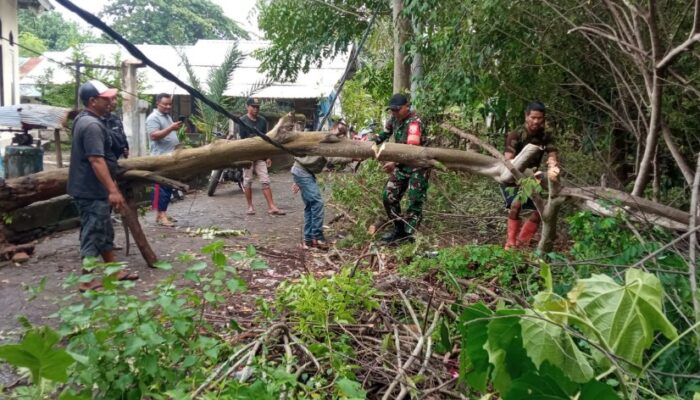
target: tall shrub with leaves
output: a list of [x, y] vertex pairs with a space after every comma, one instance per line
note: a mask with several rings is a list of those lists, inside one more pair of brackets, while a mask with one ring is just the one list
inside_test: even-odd
[[[680, 337], [662, 310], [663, 292], [659, 279], [653, 275], [636, 269], [628, 269], [623, 283], [619, 283], [605, 275], [594, 275], [590, 278], [578, 280], [577, 285], [564, 298], [553, 292], [552, 278], [547, 265], [542, 263], [542, 274], [545, 290], [536, 295], [532, 309], [501, 308], [493, 311], [480, 304], [467, 307], [461, 315], [459, 325], [462, 335], [461, 378], [477, 391], [485, 391], [488, 383], [506, 399], [541, 398], [617, 399], [622, 397], [629, 398], [634, 391], [651, 391], [631, 382], [644, 376], [655, 359], [668, 348], [663, 348], [652, 355], [647, 354], [658, 332], [670, 341], [669, 347], [676, 343]], [[614, 374], [617, 379], [604, 381], [610, 374]]]

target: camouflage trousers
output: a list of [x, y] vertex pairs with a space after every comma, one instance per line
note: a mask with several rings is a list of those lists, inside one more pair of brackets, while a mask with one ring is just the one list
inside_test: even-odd
[[[428, 184], [431, 169], [427, 168], [412, 168], [405, 166], [397, 165], [386, 184], [383, 194], [383, 202], [385, 210], [389, 219], [393, 221], [398, 232], [403, 231], [408, 234], [412, 234], [422, 219], [422, 210], [427, 194], [429, 183]], [[400, 203], [402, 198], [406, 191], [408, 192], [408, 202], [406, 214], [402, 216]]]

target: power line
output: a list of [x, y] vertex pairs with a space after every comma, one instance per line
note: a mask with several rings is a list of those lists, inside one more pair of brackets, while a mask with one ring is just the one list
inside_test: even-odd
[[69, 0], [56, 0], [56, 2], [62, 5], [79, 16], [91, 25], [101, 30], [124, 47], [131, 55], [140, 60], [146, 65], [150, 67], [168, 80], [175, 83], [189, 93], [193, 97], [199, 100], [216, 111], [237, 123], [241, 126], [247, 127], [263, 140], [273, 146], [285, 152], [295, 156], [304, 156], [301, 152], [289, 149], [278, 142], [269, 137], [254, 126], [246, 123], [217, 103], [213, 101], [191, 86], [182, 81], [166, 69], [151, 60], [134, 45], [94, 15], [75, 5]]

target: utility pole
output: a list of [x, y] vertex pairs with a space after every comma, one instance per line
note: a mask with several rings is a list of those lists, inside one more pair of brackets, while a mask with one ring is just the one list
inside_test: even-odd
[[76, 59], [74, 62], [67, 63], [64, 65], [70, 66], [74, 68], [75, 86], [75, 108], [80, 109], [82, 105], [79, 96], [79, 88], [81, 84], [81, 79], [82, 75], [81, 70], [83, 67], [96, 69], [119, 70], [120, 67], [109, 65], [101, 65], [97, 64], [83, 63]]

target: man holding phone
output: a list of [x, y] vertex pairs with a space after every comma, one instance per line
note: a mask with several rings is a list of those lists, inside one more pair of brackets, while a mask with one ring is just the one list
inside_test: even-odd
[[[172, 153], [180, 144], [177, 136], [177, 132], [183, 124], [183, 121], [173, 122], [170, 114], [172, 110], [172, 95], [165, 93], [161, 93], [156, 96], [156, 107], [146, 120], [146, 131], [150, 139], [150, 154], [154, 156]], [[172, 194], [172, 189], [155, 183], [153, 195], [153, 208], [157, 210], [156, 219], [156, 223], [160, 225], [170, 227], [174, 226], [175, 220], [167, 215], [167, 210]]]

